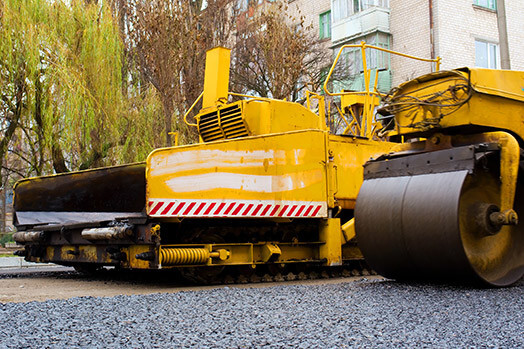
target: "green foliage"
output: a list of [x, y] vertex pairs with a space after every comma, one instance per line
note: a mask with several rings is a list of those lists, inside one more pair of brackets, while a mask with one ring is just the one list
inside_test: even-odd
[[[124, 56], [123, 45], [119, 29], [109, 7], [104, 3], [76, 1], [18, 0], [0, 0], [0, 102], [0, 119], [6, 127], [10, 122], [9, 117], [16, 108], [17, 97], [21, 97], [20, 119], [16, 120], [19, 130], [12, 140], [19, 149], [18, 155], [23, 158], [29, 174], [50, 172], [53, 166], [56, 171], [72, 170], [109, 165], [123, 162], [144, 160], [148, 153], [155, 145], [154, 131], [159, 129], [155, 117], [159, 111], [158, 96], [146, 89], [122, 88], [128, 81], [121, 75]], [[130, 90], [130, 97], [122, 94]]]
[[7, 233], [5, 234], [1, 234], [0, 237], [0, 245], [4, 248], [6, 243], [14, 242], [13, 235], [12, 233]]
[[123, 163], [136, 162], [145, 160], [151, 151], [164, 145], [164, 140], [162, 136], [164, 130], [161, 116], [163, 112], [162, 105], [155, 88], [148, 88], [141, 94], [134, 90], [135, 94], [130, 94], [126, 103], [126, 107], [127, 113], [123, 114], [119, 123], [119, 127], [121, 134], [122, 142], [113, 148], [111, 158], [116, 159], [118, 163]]
[[232, 90], [239, 92], [254, 92], [260, 95], [298, 100], [305, 87], [315, 91], [321, 79], [316, 74], [323, 56], [308, 32], [310, 28], [303, 28], [303, 18], [289, 18], [282, 3], [272, 6], [238, 28], [240, 21], [235, 12], [234, 0], [208, 0], [206, 9], [202, 11], [202, 1], [187, 2], [130, 0], [94, 1], [68, 0], [0, 0], [0, 132], [0, 158], [4, 161], [3, 166], [19, 176], [40, 175], [145, 160], [150, 151], [158, 147], [172, 144], [171, 132], [178, 132], [181, 144], [197, 139], [195, 130], [186, 126], [182, 120], [184, 113], [202, 91], [206, 49], [219, 45], [230, 46], [233, 39], [237, 39], [232, 68]]

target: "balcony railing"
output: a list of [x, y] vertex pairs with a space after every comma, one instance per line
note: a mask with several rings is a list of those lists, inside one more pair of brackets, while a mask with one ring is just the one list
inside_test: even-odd
[[332, 41], [335, 45], [349, 41], [370, 33], [375, 32], [390, 33], [389, 22], [389, 9], [377, 6], [373, 6], [345, 18], [342, 18], [337, 21], [333, 18], [332, 29]]
[[332, 6], [333, 22], [335, 23], [360, 12], [368, 9], [377, 7], [382, 8], [389, 9], [389, 0], [332, 0]]

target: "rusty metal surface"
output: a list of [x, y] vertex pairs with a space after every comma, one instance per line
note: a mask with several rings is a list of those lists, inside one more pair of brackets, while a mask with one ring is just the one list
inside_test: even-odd
[[17, 218], [17, 225], [20, 226], [47, 225], [67, 225], [69, 226], [77, 224], [114, 221], [115, 220], [141, 218], [146, 217], [145, 213], [137, 212], [70, 212], [30, 211], [29, 212], [22, 211], [16, 212]]
[[133, 236], [133, 226], [128, 224], [123, 224], [125, 225], [97, 228], [83, 229], [81, 233], [82, 238], [89, 240], [118, 240], [127, 238]]

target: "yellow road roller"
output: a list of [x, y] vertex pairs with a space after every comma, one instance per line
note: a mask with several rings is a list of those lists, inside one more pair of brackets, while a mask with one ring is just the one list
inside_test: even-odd
[[[90, 271], [107, 265], [125, 269], [175, 269], [184, 277], [199, 281], [215, 280], [235, 272], [245, 278], [258, 273], [306, 273], [310, 270], [336, 270], [363, 258], [374, 270], [387, 277], [397, 279], [456, 279], [502, 286], [516, 282], [524, 273], [524, 237], [519, 219], [520, 212], [519, 189], [520, 149], [524, 134], [524, 72], [478, 69], [439, 70], [440, 61], [400, 55], [433, 63], [436, 71], [405, 83], [383, 95], [376, 87], [378, 71], [366, 67], [366, 50], [396, 52], [364, 44], [343, 46], [326, 79], [324, 94], [306, 93], [307, 106], [282, 100], [242, 95], [229, 91], [230, 50], [220, 47], [207, 51], [204, 90], [183, 119], [198, 130], [199, 143], [156, 149], [149, 155], [146, 162], [21, 180], [15, 186], [14, 208], [15, 240], [25, 248], [18, 253], [33, 262], [52, 262]], [[343, 49], [361, 49], [365, 91], [330, 92], [327, 85]], [[327, 94], [339, 98], [337, 115], [326, 115], [324, 99]], [[344, 125], [339, 133], [331, 132], [325, 121], [335, 117]], [[200, 100], [202, 107], [192, 122], [187, 117]]]

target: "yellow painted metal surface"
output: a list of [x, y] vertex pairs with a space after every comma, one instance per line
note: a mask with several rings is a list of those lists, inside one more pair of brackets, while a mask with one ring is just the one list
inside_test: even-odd
[[337, 178], [335, 182], [336, 187], [335, 194], [336, 204], [348, 209], [353, 209], [361, 185], [363, 181], [363, 164], [371, 158], [376, 158], [381, 155], [389, 152], [392, 147], [396, 145], [396, 143], [385, 142], [381, 141], [375, 141], [354, 137], [329, 135], [328, 149], [332, 151], [334, 159], [334, 169]]
[[[244, 102], [245, 118], [250, 135], [259, 135], [285, 132], [308, 129], [316, 129], [323, 130], [319, 126], [319, 116], [318, 116], [300, 104], [278, 100], [261, 100], [254, 99], [245, 101]], [[323, 125], [326, 122], [322, 120]]]
[[[218, 202], [241, 201], [248, 205], [259, 203], [276, 203], [280, 205], [318, 203], [323, 206], [319, 211], [320, 216], [326, 216], [325, 202], [327, 198], [325, 133], [318, 130], [310, 130], [279, 134], [161, 149], [153, 151], [147, 159], [147, 198], [150, 203], [156, 200], [200, 200]], [[150, 204], [148, 214], [160, 214], [165, 210], [164, 205], [154, 213]], [[168, 213], [173, 214], [173, 205]]]
[[498, 143], [500, 150], [500, 201], [500, 208], [501, 212], [512, 211], [514, 202], [517, 184], [517, 180], [519, 169], [521, 152], [518, 142], [511, 134], [504, 132], [489, 132], [480, 134], [459, 136], [453, 137], [455, 145], [486, 143]]
[[126, 253], [128, 257], [127, 265], [129, 268], [140, 269], [150, 269], [151, 265], [150, 261], [139, 259], [136, 258], [136, 255], [140, 254], [145, 252], [154, 251], [154, 247], [149, 245], [132, 245], [126, 248]]
[[524, 102], [524, 71], [484, 69], [478, 68], [469, 68], [470, 80], [474, 89], [481, 93], [499, 96]]
[[107, 245], [57, 245], [55, 246], [47, 246], [45, 250], [45, 254], [40, 258], [29, 257], [31, 261], [40, 262], [56, 262], [54, 263], [73, 265], [78, 262], [82, 264], [89, 263], [104, 265], [110, 265], [121, 264], [121, 266], [126, 268], [149, 269], [153, 267], [152, 262], [136, 259], [135, 256], [140, 253], [151, 251], [154, 247], [147, 245], [130, 245], [118, 249], [127, 256], [127, 260], [121, 261], [116, 261], [111, 258], [110, 254], [106, 251]]
[[[218, 200], [217, 202], [231, 200], [242, 200], [250, 204], [261, 202], [303, 203], [318, 202], [328, 203], [329, 208], [340, 204], [343, 208], [353, 208], [363, 177], [363, 164], [367, 161], [389, 151], [394, 143], [374, 141], [354, 137], [328, 136], [328, 154], [325, 146], [326, 134], [318, 130], [307, 131], [248, 138], [156, 150], [149, 157], [147, 163], [147, 197], [149, 202], [155, 202], [159, 200]], [[160, 214], [168, 206], [164, 206], [153, 214]], [[153, 206], [149, 206], [150, 215]], [[326, 211], [322, 207], [323, 217]]]
[[361, 250], [358, 248], [356, 243], [352, 243], [354, 244], [346, 244], [342, 246], [342, 257], [344, 261], [355, 260], [362, 260], [363, 256]]
[[101, 245], [64, 245], [60, 246], [48, 246], [46, 249], [46, 254], [41, 261], [63, 263], [90, 263], [111, 264], [115, 263], [110, 259], [110, 255], [105, 251], [106, 247]]
[[[334, 261], [340, 260], [340, 250], [338, 256], [335, 255], [337, 250], [335, 242], [327, 237], [327, 242], [282, 243], [274, 242], [247, 243], [188, 245], [162, 245], [160, 251], [180, 251], [199, 250], [195, 259], [185, 259], [187, 264], [181, 263], [184, 261], [176, 259], [176, 263], [163, 263], [160, 268], [185, 267], [189, 266], [246, 265], [257, 265], [269, 263], [277, 263], [322, 262], [321, 250]], [[208, 258], [199, 259], [203, 254], [203, 250], [207, 251], [205, 254], [209, 253]], [[331, 224], [329, 229], [336, 230], [336, 224]], [[339, 245], [338, 250], [342, 249]]]
[[279, 258], [282, 253], [280, 249], [276, 243], [268, 243], [264, 245], [263, 244], [261, 253], [262, 261], [264, 262], [273, 261]]
[[342, 265], [342, 244], [340, 230], [340, 219], [336, 218], [328, 218], [330, 219], [325, 219], [320, 222], [319, 236], [319, 240], [324, 243], [319, 247], [319, 258], [325, 260], [325, 265], [329, 266], [333, 266]]
[[346, 243], [353, 239], [356, 235], [355, 228], [355, 219], [353, 218], [341, 226], [342, 236], [342, 243]]
[[196, 117], [198, 130], [200, 135], [205, 142], [249, 136], [265, 135], [299, 130], [312, 129], [325, 130], [325, 118], [317, 115], [300, 104], [278, 100], [273, 100], [265, 98], [253, 98], [223, 105], [219, 105], [213, 108], [209, 107], [201, 111]]
[[[475, 125], [491, 127], [510, 131], [519, 135], [524, 141], [524, 124], [522, 120], [524, 113], [524, 72], [483, 69], [469, 69], [465, 68], [457, 71], [430, 74], [405, 83], [400, 86], [397, 94], [401, 94], [416, 97], [424, 95], [435, 94], [445, 90], [455, 83], [451, 78], [458, 79], [462, 78], [465, 84], [469, 79], [472, 89], [470, 98], [463, 92], [455, 92], [459, 100], [465, 101], [461, 107], [452, 111], [448, 109], [448, 113], [442, 117], [439, 110], [433, 106], [421, 107], [414, 111], [404, 111], [395, 115], [398, 126], [395, 133], [405, 135], [427, 131], [434, 127], [445, 128], [467, 125]], [[438, 120], [438, 124], [424, 127], [430, 119]]]
[[230, 56], [230, 50], [223, 47], [216, 47], [206, 52], [205, 75], [204, 82], [203, 109], [216, 106], [217, 102], [227, 103], [229, 80]]

